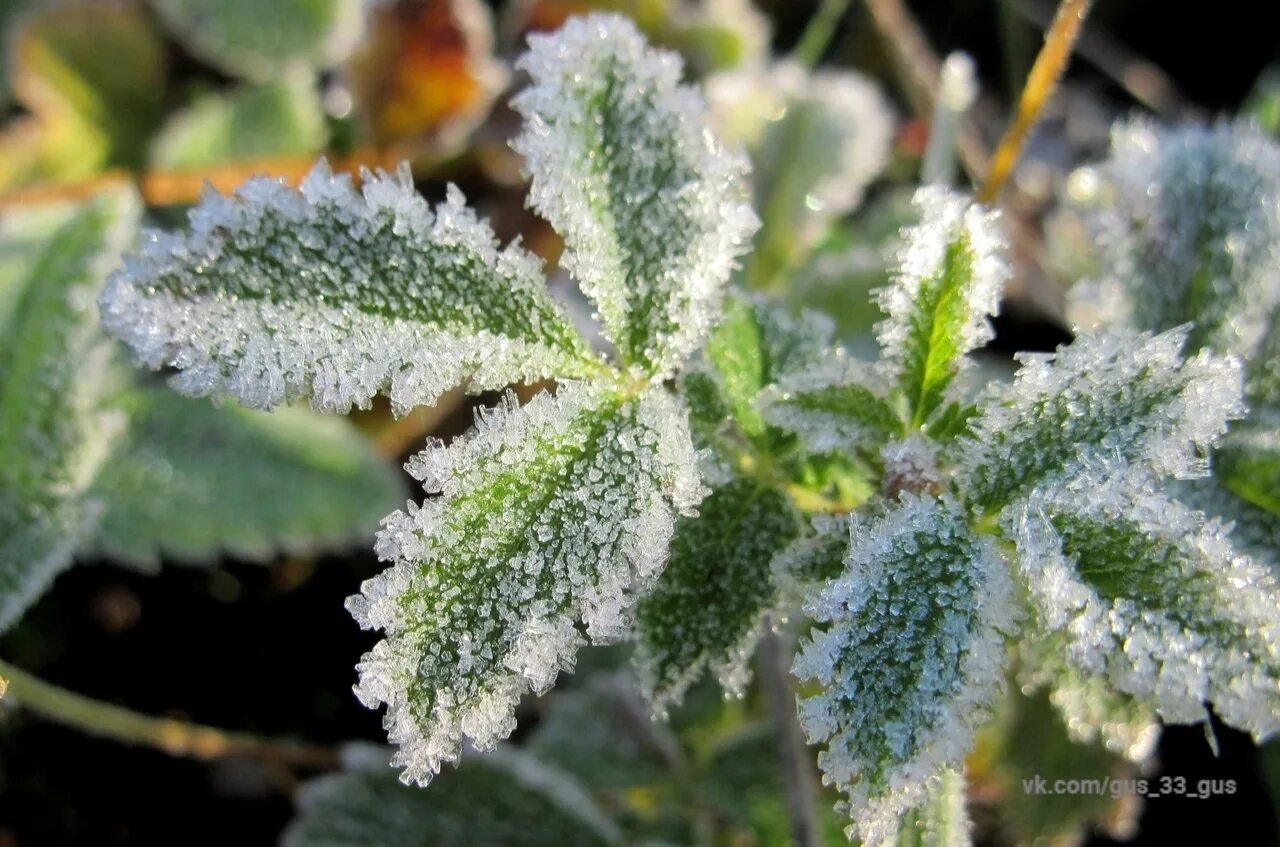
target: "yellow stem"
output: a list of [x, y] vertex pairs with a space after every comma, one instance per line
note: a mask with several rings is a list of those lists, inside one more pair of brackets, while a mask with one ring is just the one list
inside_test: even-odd
[[1091, 4], [1091, 0], [1062, 0], [1052, 24], [1045, 36], [1045, 42], [1032, 68], [1020, 99], [1015, 119], [1002, 138], [993, 156], [986, 179], [978, 195], [978, 200], [988, 205], [996, 199], [1016, 164], [1026, 139], [1063, 74]]
[[7, 680], [6, 702], [16, 703], [49, 720], [69, 726], [90, 734], [122, 742], [155, 748], [171, 755], [206, 760], [238, 756], [253, 758], [306, 768], [325, 770], [338, 768], [341, 764], [338, 752], [330, 748], [224, 730], [174, 719], [145, 715], [108, 703], [92, 699], [48, 683], [0, 659], [0, 677]]

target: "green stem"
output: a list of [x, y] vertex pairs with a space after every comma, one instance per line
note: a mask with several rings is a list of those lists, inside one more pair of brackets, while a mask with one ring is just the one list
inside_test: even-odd
[[[795, 697], [791, 687], [787, 656], [791, 652], [783, 648], [781, 635], [770, 629], [765, 632], [758, 649], [761, 672], [761, 685], [766, 695], [772, 722], [794, 844], [798, 847], [821, 847], [822, 840], [817, 811], [818, 792], [813, 767], [814, 756], [806, 745], [797, 715]], [[765, 624], [771, 627], [773, 622], [769, 619]]]
[[807, 67], [815, 67], [830, 43], [840, 20], [850, 5], [850, 0], [824, 0], [807, 25], [793, 53], [795, 59]]
[[0, 678], [7, 680], [6, 701], [14, 702], [47, 719], [93, 735], [125, 743], [151, 747], [172, 755], [204, 760], [241, 756], [314, 769], [337, 769], [341, 764], [338, 752], [333, 749], [229, 731], [174, 719], [151, 716], [81, 695], [51, 684], [0, 660]]

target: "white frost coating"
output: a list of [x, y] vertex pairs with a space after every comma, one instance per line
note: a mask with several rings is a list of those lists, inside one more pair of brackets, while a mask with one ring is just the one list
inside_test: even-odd
[[726, 282], [758, 223], [745, 194], [748, 163], [743, 153], [726, 149], [708, 129], [705, 103], [695, 89], [680, 85], [681, 63], [676, 54], [649, 48], [631, 21], [620, 16], [599, 14], [572, 19], [555, 34], [529, 36], [530, 50], [518, 63], [534, 80], [512, 103], [526, 118], [526, 128], [512, 144], [525, 159], [532, 181], [529, 203], [563, 235], [567, 247], [563, 262], [598, 307], [608, 335], [629, 362], [651, 373], [670, 374], [704, 339], [719, 315]]
[[[1193, 343], [1249, 358], [1254, 355], [1280, 304], [1280, 145], [1254, 127], [1224, 123], [1210, 127], [1190, 126], [1165, 129], [1140, 119], [1113, 128], [1111, 157], [1096, 167], [1080, 171], [1077, 201], [1097, 251], [1103, 280], [1073, 292], [1072, 318], [1085, 325], [1092, 319], [1090, 297], [1099, 292], [1113, 295], [1100, 317], [1115, 321], [1109, 325], [1156, 331], [1194, 320]], [[1107, 290], [1116, 285], [1123, 287], [1124, 300]]]
[[811, 451], [817, 453], [851, 448], [862, 443], [875, 433], [879, 422], [875, 419], [819, 405], [797, 402], [797, 398], [846, 387], [863, 388], [872, 396], [884, 402], [887, 393], [875, 366], [849, 354], [842, 348], [836, 348], [816, 364], [802, 370], [784, 375], [774, 384], [765, 388], [760, 394], [757, 403], [765, 420], [772, 425], [799, 435]]
[[919, 494], [923, 492], [937, 490], [948, 477], [940, 466], [938, 446], [935, 442], [918, 433], [914, 433], [908, 437], [888, 443], [880, 450], [885, 469], [882, 475], [882, 490], [886, 497], [895, 498], [903, 491]]
[[398, 413], [435, 401], [445, 390], [466, 382], [472, 390], [498, 389], [512, 382], [588, 374], [597, 364], [547, 293], [537, 259], [514, 245], [499, 251], [489, 225], [477, 219], [455, 187], [434, 213], [414, 189], [408, 172], [366, 174], [362, 194], [346, 175], [334, 176], [322, 160], [297, 191], [267, 179], [252, 180], [228, 198], [210, 192], [190, 214], [191, 231], [183, 237], [151, 232], [142, 250], [111, 278], [101, 300], [104, 323], [150, 368], [176, 367], [175, 388], [192, 396], [234, 396], [250, 407], [265, 409], [307, 395], [318, 410], [337, 412], [366, 406], [375, 393], [388, 392]]
[[875, 333], [882, 350], [882, 365], [892, 380], [909, 367], [909, 359], [918, 355], [916, 334], [922, 329], [918, 318], [925, 290], [938, 291], [948, 252], [953, 246], [961, 243], [971, 265], [969, 280], [962, 287], [964, 321], [960, 328], [960, 356], [985, 344], [995, 335], [989, 318], [998, 311], [1003, 285], [1009, 273], [1003, 257], [1007, 245], [998, 225], [998, 214], [943, 186], [925, 186], [917, 190], [912, 200], [920, 215], [920, 223], [903, 230], [904, 242], [898, 256], [898, 268], [891, 284], [877, 291], [877, 303], [887, 317], [875, 325]]
[[1153, 704], [1165, 721], [1191, 723], [1207, 719], [1204, 704], [1210, 700], [1223, 720], [1261, 739], [1280, 728], [1280, 592], [1270, 571], [1232, 549], [1225, 529], [1218, 521], [1150, 491], [1151, 484], [1131, 475], [1101, 484], [1085, 479], [1056, 491], [1040, 494], [1006, 516], [1005, 525], [1018, 549], [1020, 567], [1044, 628], [1066, 634], [1066, 661], [1085, 675], [1105, 678], [1114, 688]]
[[1197, 477], [1207, 474], [1207, 450], [1226, 432], [1228, 421], [1243, 415], [1243, 369], [1237, 359], [1214, 355], [1205, 349], [1184, 360], [1185, 326], [1156, 335], [1126, 333], [1082, 336], [1053, 354], [1020, 354], [1021, 367], [1012, 383], [994, 385], [956, 455], [965, 457], [960, 476], [965, 491], [985, 505], [1001, 505], [1038, 487], [1050, 488], [1087, 470], [1097, 479], [1134, 466], [1146, 468], [1158, 476]]
[[819, 681], [825, 690], [800, 702], [800, 719], [810, 741], [827, 745], [818, 758], [826, 782], [841, 788], [854, 823], [847, 832], [870, 844], [881, 844], [895, 837], [902, 813], [923, 803], [946, 769], [960, 766], [973, 741], [974, 726], [986, 716], [999, 693], [1006, 655], [1004, 637], [1015, 625], [1015, 604], [1008, 569], [989, 539], [972, 535], [960, 506], [949, 499], [918, 499], [907, 494], [888, 515], [870, 524], [856, 524], [845, 573], [811, 597], [805, 609], [816, 622], [830, 624], [824, 632], [816, 630], [795, 659], [794, 672], [799, 678]]
[[565, 383], [555, 399], [544, 393], [520, 408], [511, 394], [503, 405], [478, 413], [475, 428], [446, 447], [435, 441], [407, 466], [433, 497], [386, 518], [375, 549], [392, 567], [364, 584], [346, 605], [363, 627], [385, 630], [386, 638], [362, 659], [357, 694], [366, 705], [388, 704], [384, 720], [404, 781], [426, 784], [445, 761], [456, 761], [464, 734], [480, 749], [489, 749], [514, 728], [513, 708], [525, 690], [546, 691], [561, 670], [572, 670], [577, 648], [585, 642], [574, 623], [581, 620], [592, 641], [614, 640], [629, 631], [631, 604], [651, 587], [665, 563], [677, 513], [690, 515], [704, 494], [682, 404], [659, 386], [627, 401], [599, 386]]

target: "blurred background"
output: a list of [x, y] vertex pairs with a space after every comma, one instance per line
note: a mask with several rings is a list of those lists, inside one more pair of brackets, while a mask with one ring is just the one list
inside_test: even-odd
[[[506, 145], [518, 126], [505, 101], [521, 80], [511, 64], [530, 31], [553, 29], [572, 13], [605, 7], [633, 15], [652, 39], [685, 55], [691, 78], [715, 82], [799, 50], [826, 66], [855, 69], [876, 81], [894, 108], [891, 162], [839, 239], [862, 258], [838, 278], [788, 288], [783, 295], [837, 310], [845, 338], [855, 349], [876, 317], [865, 294], [882, 281], [929, 133], [915, 71], [958, 49], [973, 57], [981, 92], [971, 116], [976, 139], [990, 150], [1004, 128], [1054, 8], [1049, 0], [855, 0], [849, 4], [737, 0], [512, 0], [401, 0], [379, 3], [333, 0], [0, 0], [0, 275], [22, 273], [29, 215], [118, 186], [135, 185], [155, 225], [176, 226], [207, 183], [226, 190], [259, 172], [296, 181], [324, 153], [338, 170], [410, 163], [421, 191], [434, 201], [455, 181], [505, 241], [518, 235], [554, 267], [561, 246], [550, 228], [526, 210], [519, 160]], [[345, 612], [342, 601], [380, 568], [369, 547], [378, 519], [410, 494], [394, 469], [429, 433], [446, 438], [468, 428], [476, 398], [453, 397], [398, 422], [382, 406], [354, 417], [354, 433], [329, 433], [357, 463], [379, 463], [384, 470], [350, 474], [364, 508], [345, 512], [322, 545], [308, 526], [290, 532], [240, 513], [213, 514], [238, 497], [250, 503], [307, 492], [319, 470], [284, 437], [268, 454], [290, 472], [224, 490], [202, 514], [242, 523], [240, 538], [163, 538], [147, 549], [99, 543], [0, 642], [4, 659], [69, 689], [144, 712], [322, 745], [383, 740], [379, 714], [362, 708], [351, 694], [354, 661], [375, 642]], [[1015, 275], [989, 360], [999, 370], [1015, 350], [1048, 350], [1069, 338], [1061, 304], [1077, 256], [1056, 202], [1075, 166], [1105, 155], [1111, 123], [1136, 112], [1172, 122], [1248, 115], [1271, 133], [1280, 132], [1280, 35], [1270, 3], [1228, 0], [1209, 5], [1169, 0], [1097, 0], [1068, 74], [1016, 173], [1005, 210], [1015, 235]], [[639, 841], [679, 844], [709, 820], [719, 844], [748, 846], [788, 844], [785, 812], [759, 693], [726, 705], [707, 680], [660, 731], [639, 719], [627, 686], [625, 649], [584, 650], [578, 673], [526, 709], [512, 742], [581, 777]], [[204, 763], [95, 737], [0, 708], [0, 845], [273, 844], [294, 818], [299, 784], [322, 768], [232, 757]], [[1104, 751], [1073, 749], [1043, 697], [1018, 694], [969, 763], [976, 833], [983, 844], [1185, 843], [1202, 834], [1238, 844], [1276, 844], [1280, 756], [1216, 726], [1217, 757], [1199, 727], [1166, 729], [1147, 773], [1238, 781], [1236, 793], [1203, 800], [1082, 798], [1033, 803], [1016, 787], [1024, 772], [1083, 777], [1133, 773]], [[242, 431], [196, 423], [160, 434], [179, 448], [195, 439], [207, 450], [236, 450]], [[904, 9], [930, 52], [924, 54], [886, 14]], [[718, 105], [725, 120], [752, 104], [750, 93]], [[843, 843], [838, 815], [824, 817], [831, 844]], [[402, 843], [437, 844], [424, 829]], [[672, 743], [685, 769], [673, 776]]]

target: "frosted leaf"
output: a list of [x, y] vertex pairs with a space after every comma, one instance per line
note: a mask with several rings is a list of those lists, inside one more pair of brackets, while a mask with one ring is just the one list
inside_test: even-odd
[[1233, 550], [1220, 523], [1123, 479], [1100, 485], [1086, 480], [1038, 495], [1006, 516], [1005, 525], [1018, 550], [1020, 568], [1043, 627], [1066, 638], [1065, 660], [1085, 675], [1104, 677], [1113, 688], [1153, 704], [1166, 722], [1196, 722], [1206, 719], [1204, 703], [1211, 700], [1224, 722], [1262, 737], [1280, 728], [1280, 591], [1269, 571]]
[[1224, 523], [1222, 528], [1229, 533], [1231, 544], [1235, 549], [1261, 563], [1268, 564], [1280, 579], [1280, 515], [1255, 505], [1227, 489], [1217, 478], [1210, 478], [1174, 482], [1165, 489], [1177, 500], [1207, 515], [1219, 517]]
[[912, 427], [923, 427], [952, 394], [948, 390], [965, 361], [965, 354], [985, 344], [994, 334], [988, 317], [996, 313], [1008, 269], [1002, 257], [1005, 247], [995, 214], [967, 199], [938, 185], [919, 189], [913, 199], [922, 220], [905, 232], [894, 282], [878, 292], [878, 304], [887, 317], [874, 328], [882, 350], [882, 367], [889, 380], [905, 398]]
[[301, 67], [325, 68], [341, 60], [361, 37], [362, 3], [358, 0], [274, 0], [266, 4], [249, 0], [150, 0], [166, 26], [194, 55], [228, 73], [263, 81], [269, 80], [290, 69]]
[[367, 406], [373, 394], [387, 392], [397, 413], [432, 403], [445, 391], [465, 382], [473, 390], [500, 389], [508, 383], [596, 373], [600, 366], [545, 288], [537, 260], [514, 244], [499, 252], [489, 226], [475, 217], [455, 188], [434, 212], [414, 190], [409, 173], [367, 175], [361, 193], [321, 162], [297, 191], [266, 179], [252, 180], [229, 198], [210, 193], [191, 213], [191, 231], [182, 237], [153, 232], [142, 250], [112, 277], [101, 299], [105, 326], [132, 347], [137, 359], [153, 368], [176, 367], [175, 388], [191, 396], [234, 396], [250, 407], [264, 409], [307, 395], [317, 410], [336, 412]]
[[517, 409], [513, 395], [502, 405], [478, 414], [476, 428], [447, 447], [433, 442], [407, 466], [433, 497], [386, 518], [375, 549], [392, 566], [366, 583], [346, 605], [363, 627], [384, 630], [387, 637], [362, 659], [357, 694], [366, 705], [387, 704], [386, 725], [404, 781], [426, 784], [445, 761], [456, 761], [464, 734], [482, 749], [490, 748], [514, 729], [513, 707], [524, 692], [550, 689], [561, 669], [572, 669], [578, 647], [585, 642], [575, 623], [596, 643], [616, 639], [628, 632], [632, 603], [651, 588], [666, 560], [677, 514], [690, 514], [703, 496], [683, 406], [660, 386], [629, 399], [598, 386], [569, 383], [553, 398], [544, 393]]
[[33, 261], [0, 337], [0, 631], [6, 630], [70, 563], [73, 553], [98, 516], [98, 507], [85, 494], [122, 424], [118, 416], [102, 411], [101, 400], [111, 390], [110, 351], [102, 340], [92, 298], [126, 239], [133, 234], [139, 210], [135, 196], [122, 193], [102, 196], [85, 205], [57, 230]]
[[867, 443], [883, 442], [887, 437], [902, 431], [903, 422], [882, 387], [874, 366], [835, 350], [818, 363], [804, 370], [785, 376], [761, 394], [759, 404], [765, 421], [769, 424], [797, 434], [811, 451], [818, 452], [848, 449]]
[[785, 281], [786, 271], [802, 263], [830, 223], [859, 207], [867, 185], [881, 172], [888, 158], [894, 130], [894, 119], [884, 97], [871, 79], [847, 70], [809, 71], [796, 62], [783, 62], [763, 72], [752, 70], [738, 72], [748, 84], [740, 86], [742, 97], [763, 98], [774, 107], [753, 155], [755, 202], [763, 220], [746, 273], [747, 285], [756, 288], [776, 287]]
[[1117, 286], [1127, 306], [1110, 312], [1140, 330], [1160, 331], [1193, 320], [1195, 324], [1189, 335], [1192, 351], [1206, 345], [1221, 352], [1251, 357], [1280, 304], [1280, 146], [1254, 128], [1227, 124], [1160, 129], [1142, 120], [1115, 128], [1110, 159], [1090, 171], [1096, 184], [1084, 199], [1087, 225], [1100, 256], [1102, 279], [1080, 293], [1081, 300], [1103, 285]]
[[972, 422], [973, 434], [962, 439], [955, 454], [963, 459], [958, 481], [972, 502], [987, 512], [1090, 469], [1097, 476], [1138, 464], [1164, 476], [1192, 477], [1206, 474], [1205, 451], [1226, 431], [1228, 419], [1241, 415], [1242, 372], [1238, 362], [1202, 351], [1184, 360], [1185, 327], [1158, 334], [1082, 336], [1051, 355], [1024, 355], [1013, 383], [994, 386], [981, 415]]
[[844, 570], [844, 560], [849, 548], [851, 520], [848, 514], [816, 515], [811, 522], [812, 532], [798, 537], [776, 554], [771, 564], [772, 576], [779, 586], [781, 598], [779, 603], [782, 607], [803, 605], [803, 597], [817, 589], [817, 585], [835, 579]]
[[765, 387], [818, 362], [831, 353], [832, 324], [825, 316], [807, 311], [792, 316], [783, 306], [758, 298], [730, 297], [726, 303], [725, 316], [706, 343], [705, 355], [717, 378], [724, 404], [743, 433], [758, 443], [768, 443], [770, 434], [757, 406], [759, 396]]
[[585, 788], [566, 774], [519, 751], [508, 749], [468, 758], [464, 766], [442, 778], [428, 793], [400, 784], [372, 755], [347, 771], [318, 777], [304, 784], [298, 794], [298, 814], [283, 834], [281, 847], [419, 847], [426, 842], [435, 847], [601, 847], [621, 842], [617, 827], [589, 797]]
[[101, 469], [90, 492], [105, 508], [89, 545], [102, 555], [147, 571], [158, 570], [161, 556], [167, 561], [211, 565], [223, 553], [260, 562], [282, 551], [295, 555], [314, 553], [371, 537], [379, 519], [403, 500], [403, 488], [392, 469], [346, 421], [320, 416], [304, 408], [281, 408], [270, 415], [233, 406], [219, 408], [181, 397], [162, 386], [146, 386], [123, 393], [111, 405], [129, 420], [128, 432]]
[[1045, 688], [1049, 702], [1057, 710], [1069, 739], [1081, 745], [1099, 745], [1114, 754], [1136, 763], [1145, 762], [1154, 751], [1160, 736], [1160, 725], [1152, 708], [1128, 695], [1111, 688], [1105, 679], [1083, 673], [1064, 659], [1066, 651], [1063, 637], [1033, 631], [1025, 637], [1020, 648], [1021, 659], [1017, 680], [1024, 693]]
[[681, 62], [675, 54], [649, 48], [629, 19], [600, 14], [572, 19], [554, 35], [530, 35], [530, 50], [518, 63], [534, 80], [512, 103], [526, 118], [525, 129], [514, 143], [533, 179], [529, 201], [566, 239], [563, 263], [597, 305], [609, 339], [617, 345], [625, 362], [651, 373], [669, 374], [702, 343], [719, 314], [726, 281], [758, 222], [746, 196], [747, 158], [724, 147], [708, 129], [705, 105], [695, 89], [680, 84]]
[[682, 519], [677, 525], [668, 563], [654, 591], [638, 603], [636, 614], [638, 641], [634, 660], [643, 690], [653, 709], [660, 714], [681, 700], [686, 689], [709, 667], [729, 694], [741, 694], [749, 678], [748, 663], [760, 636], [763, 615], [777, 604], [777, 590], [770, 567], [774, 555], [798, 533], [801, 521], [784, 492], [743, 477], [713, 491], [701, 505], [698, 517]]
[[896, 834], [902, 814], [924, 802], [944, 771], [959, 767], [973, 742], [973, 729], [988, 713], [1003, 683], [1004, 636], [1013, 626], [1014, 602], [1008, 570], [991, 540], [974, 535], [959, 505], [950, 499], [918, 499], [905, 495], [899, 506], [873, 523], [856, 525], [844, 575], [810, 597], [806, 610], [825, 630], [815, 630], [796, 657], [794, 671], [799, 678], [821, 684], [823, 691], [800, 701], [800, 720], [811, 742], [826, 745], [818, 760], [826, 781], [843, 791], [854, 823], [848, 833], [876, 845]]

